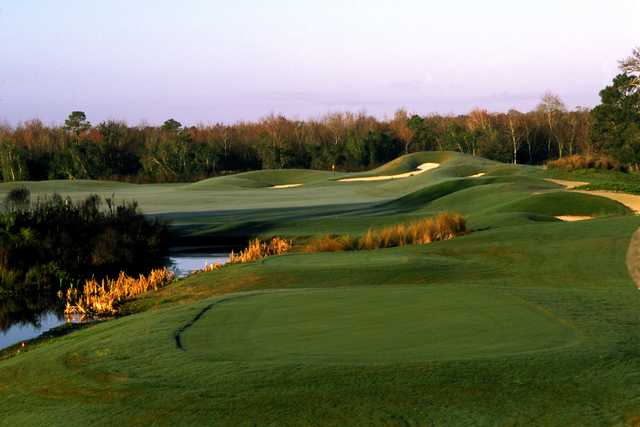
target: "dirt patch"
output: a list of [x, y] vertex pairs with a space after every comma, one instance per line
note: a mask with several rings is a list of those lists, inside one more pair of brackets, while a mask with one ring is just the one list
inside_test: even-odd
[[419, 165], [416, 170], [400, 174], [365, 177], [350, 178], [340, 179], [339, 182], [352, 182], [375, 181], [381, 181], [386, 180], [401, 179], [406, 178], [420, 174], [439, 167], [441, 165], [438, 163], [424, 163]]
[[559, 219], [559, 220], [568, 222], [579, 221], [590, 220], [594, 218], [592, 216], [588, 216], [568, 215], [563, 215], [561, 216], [555, 216], [555, 218]]

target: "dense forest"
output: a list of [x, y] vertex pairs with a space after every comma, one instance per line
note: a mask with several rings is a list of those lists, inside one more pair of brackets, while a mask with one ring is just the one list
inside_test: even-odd
[[633, 56], [621, 63], [622, 73], [600, 93], [602, 103], [591, 110], [580, 108], [568, 110], [560, 98], [552, 94], [545, 94], [535, 110], [525, 113], [512, 110], [505, 113], [492, 113], [478, 108], [467, 114], [455, 116], [430, 115], [426, 116], [412, 115], [401, 109], [389, 120], [379, 120], [366, 114], [334, 113], [317, 120], [298, 121], [272, 115], [256, 122], [185, 127], [171, 118], [159, 127], [145, 125], [131, 126], [119, 121], [106, 121], [93, 126], [82, 111], [71, 112], [63, 127], [48, 127], [37, 119], [16, 126], [0, 125], [0, 177], [5, 181], [60, 179], [114, 179], [141, 182], [192, 181], [211, 176], [255, 169], [304, 168], [356, 171], [379, 165], [405, 153], [427, 150], [453, 150], [505, 162], [537, 164], [575, 154], [603, 154], [636, 168], [640, 162], [640, 53], [637, 49]]

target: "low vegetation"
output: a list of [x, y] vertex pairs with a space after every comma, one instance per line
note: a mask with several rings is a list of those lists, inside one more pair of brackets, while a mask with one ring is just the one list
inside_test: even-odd
[[595, 169], [610, 170], [624, 172], [628, 172], [628, 168], [627, 166], [608, 156], [602, 155], [572, 155], [548, 162], [547, 167], [551, 169], [558, 169], [568, 171], [573, 171], [583, 169]]
[[56, 194], [49, 197], [32, 201], [26, 189], [15, 189], [8, 194], [0, 214], [0, 289], [11, 294], [57, 292], [92, 277], [100, 278], [117, 275], [121, 271], [131, 274], [143, 273], [161, 265], [168, 246], [168, 232], [166, 223], [143, 216], [135, 202], [116, 203], [111, 197], [103, 200], [95, 194], [78, 203]]
[[369, 229], [362, 237], [354, 237], [349, 235], [335, 236], [328, 235], [311, 241], [305, 246], [304, 251], [308, 253], [359, 250], [368, 250], [409, 245], [427, 244], [431, 242], [451, 239], [466, 232], [466, 222], [463, 216], [456, 213], [445, 212], [439, 214], [432, 218], [427, 218], [407, 224], [398, 224], [378, 230]]
[[268, 242], [263, 242], [258, 239], [254, 239], [249, 243], [248, 247], [238, 253], [231, 251], [228, 264], [235, 264], [251, 262], [258, 260], [265, 257], [284, 254], [290, 250], [292, 246], [292, 242], [278, 237], [274, 237]]
[[140, 295], [151, 290], [156, 290], [169, 284], [174, 280], [174, 274], [166, 268], [153, 270], [147, 275], [141, 275], [137, 277], [130, 277], [122, 271], [116, 279], [105, 278], [101, 282], [91, 278], [85, 282], [82, 289], [72, 287], [67, 290], [65, 297], [65, 315], [80, 315], [81, 317], [113, 315], [117, 314], [119, 305]]

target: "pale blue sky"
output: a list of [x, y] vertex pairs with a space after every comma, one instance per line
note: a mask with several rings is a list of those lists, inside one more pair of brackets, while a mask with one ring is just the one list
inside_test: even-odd
[[617, 73], [616, 62], [640, 43], [640, 0], [434, 1], [422, 0], [263, 0], [203, 1], [133, 0], [0, 0], [0, 119], [13, 124], [36, 117], [47, 123], [61, 123], [71, 110], [82, 109], [93, 123], [109, 118], [124, 119], [133, 125], [143, 120], [157, 124], [171, 116], [185, 124], [228, 122], [256, 119], [275, 112], [298, 118], [317, 117], [332, 111], [364, 111], [383, 118], [402, 106], [415, 113], [461, 113], [480, 106], [499, 112], [513, 107], [529, 111], [545, 91], [559, 93], [569, 107], [596, 105], [599, 90]]

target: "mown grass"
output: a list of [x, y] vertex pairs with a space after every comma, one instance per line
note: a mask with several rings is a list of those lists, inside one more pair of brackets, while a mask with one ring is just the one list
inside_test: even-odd
[[[193, 276], [124, 305], [123, 310], [133, 314], [61, 337], [0, 362], [0, 422], [9, 425], [97, 425], [106, 423], [129, 425], [528, 425], [632, 425], [640, 416], [640, 299], [625, 266], [626, 250], [640, 220], [619, 204], [586, 195], [576, 197], [541, 179], [552, 174], [541, 169], [492, 164], [450, 154], [438, 169], [407, 181], [363, 184], [323, 183], [292, 189], [298, 198], [309, 197], [324, 188], [324, 199], [290, 204], [284, 190], [262, 210], [252, 198], [272, 189], [237, 191], [237, 207], [246, 196], [246, 206], [238, 210], [196, 214], [181, 212], [174, 216], [184, 235], [221, 236], [245, 232], [303, 238], [321, 234], [348, 234], [360, 238], [370, 229], [410, 222], [444, 210], [461, 212], [474, 232], [451, 240], [370, 251], [289, 253]], [[600, 217], [588, 222], [557, 223], [552, 215], [579, 212]], [[483, 178], [465, 178], [466, 173], [488, 172]], [[175, 336], [180, 330], [183, 349], [177, 348]], [[358, 194], [359, 198], [341, 199], [349, 194]]]
[[[594, 191], [597, 190], [620, 192], [634, 194], [640, 194], [640, 182], [636, 183], [618, 182], [602, 182], [598, 183], [580, 186], [575, 188], [578, 190]], [[640, 180], [640, 177], [637, 178]]]
[[[375, 251], [285, 255], [197, 276], [148, 296], [146, 301], [161, 308], [101, 324], [72, 334], [0, 364], [0, 408], [8, 425], [42, 423], [73, 425], [101, 424], [107, 416], [113, 423], [202, 424], [214, 419], [219, 425], [295, 425], [396, 424], [481, 425], [512, 424], [608, 425], [629, 423], [640, 411], [636, 399], [640, 386], [634, 379], [640, 372], [640, 303], [623, 261], [630, 235], [640, 224], [639, 218], [629, 217], [570, 224], [552, 223], [498, 229], [433, 244]], [[185, 352], [176, 349], [173, 337], [176, 329], [188, 323], [208, 305], [218, 302], [184, 336]], [[215, 298], [217, 292], [228, 292], [231, 285], [249, 294], [241, 299]], [[170, 304], [171, 299], [184, 300], [201, 292], [194, 304]], [[324, 333], [335, 335], [323, 345]]]
[[579, 187], [576, 189], [587, 190], [595, 190], [616, 191], [625, 192], [633, 194], [640, 194], [640, 173], [632, 171], [626, 173], [614, 170], [579, 169], [571, 171], [552, 170], [544, 171], [535, 171], [535, 176], [548, 176], [554, 178], [588, 182], [588, 185]]

